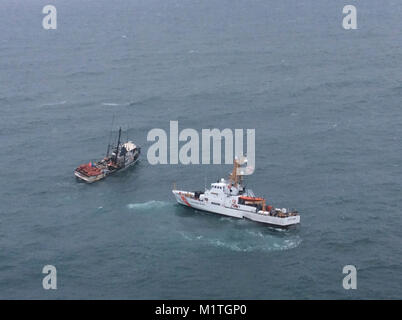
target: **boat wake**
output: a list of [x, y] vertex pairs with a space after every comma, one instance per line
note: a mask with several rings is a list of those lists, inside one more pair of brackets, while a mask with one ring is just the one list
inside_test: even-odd
[[264, 232], [245, 230], [244, 232], [240, 231], [234, 236], [232, 231], [230, 236], [211, 237], [204, 235], [197, 235], [182, 231], [180, 234], [184, 239], [191, 241], [197, 241], [204, 245], [231, 250], [237, 252], [266, 252], [287, 250], [297, 248], [302, 241], [300, 237], [296, 235], [287, 237], [277, 236]]
[[130, 104], [130, 102], [124, 103], [119, 103], [109, 102], [111, 103], [107, 102], [102, 103], [103, 106], [129, 106]]
[[134, 210], [143, 211], [152, 210], [165, 207], [167, 206], [171, 206], [173, 204], [163, 201], [151, 200], [146, 202], [140, 203], [133, 203], [127, 204], [127, 208], [130, 209]]
[[45, 103], [40, 105], [40, 107], [44, 107], [55, 106], [63, 105], [67, 103], [67, 101], [65, 100], [58, 102]]

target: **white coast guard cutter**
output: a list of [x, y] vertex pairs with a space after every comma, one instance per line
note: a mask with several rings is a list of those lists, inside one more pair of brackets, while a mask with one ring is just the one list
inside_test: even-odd
[[273, 208], [271, 205], [267, 205], [265, 199], [260, 197], [256, 197], [251, 189], [248, 189], [243, 186], [243, 177], [246, 173], [251, 174], [255, 169], [243, 166], [247, 164], [247, 158], [234, 159], [234, 167], [232, 172], [229, 177], [229, 181], [222, 178], [220, 181], [211, 184], [211, 188], [204, 191], [196, 191], [192, 192], [173, 189], [172, 191], [178, 203], [198, 210], [206, 211], [237, 218], [245, 218], [254, 221], [278, 227], [288, 227], [300, 223], [300, 217], [297, 211], [277, 208]]

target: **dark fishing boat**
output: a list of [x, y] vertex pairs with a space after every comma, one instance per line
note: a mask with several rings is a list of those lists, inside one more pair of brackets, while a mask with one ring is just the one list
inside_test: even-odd
[[[74, 173], [77, 178], [88, 183], [92, 183], [101, 180], [109, 175], [126, 169], [136, 164], [138, 160], [141, 150], [141, 148], [135, 145], [131, 140], [121, 144], [121, 129], [120, 127], [118, 136], [117, 145], [111, 147], [110, 142], [108, 146], [106, 157], [95, 163], [90, 162], [86, 164], [81, 165], [75, 169]], [[112, 150], [111, 154], [109, 156], [109, 150]]]

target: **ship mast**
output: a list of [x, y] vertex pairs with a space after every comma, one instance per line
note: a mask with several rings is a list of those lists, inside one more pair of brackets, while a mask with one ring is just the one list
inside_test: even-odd
[[120, 142], [121, 134], [121, 128], [120, 126], [119, 132], [117, 145], [115, 158], [114, 163], [117, 164], [117, 162], [119, 151]]
[[246, 163], [247, 163], [247, 158], [243, 157], [240, 157], [238, 160], [237, 156], [234, 160], [234, 166], [232, 171], [229, 177], [229, 179], [234, 186], [238, 188], [238, 186], [243, 184], [243, 176], [246, 174], [247, 168], [243, 169], [245, 170], [240, 170], [241, 166]]
[[237, 159], [235, 157], [234, 162], [234, 166], [231, 174], [230, 175], [229, 179], [236, 188], [237, 186], [239, 181], [239, 177], [237, 173], [240, 165]]

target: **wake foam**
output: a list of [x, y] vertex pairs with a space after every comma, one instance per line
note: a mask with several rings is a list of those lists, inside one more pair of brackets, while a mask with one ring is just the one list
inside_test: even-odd
[[107, 102], [106, 102], [102, 103], [103, 106], [129, 106], [130, 104], [130, 102], [124, 103]]
[[237, 252], [266, 252], [288, 250], [298, 247], [302, 241], [299, 236], [280, 237], [262, 232], [245, 230], [245, 232], [239, 231], [232, 231], [235, 232], [240, 232], [240, 234], [234, 235], [241, 239], [236, 240], [230, 239], [233, 237], [212, 237], [201, 235], [193, 235], [187, 232], [179, 232], [183, 238], [189, 241], [198, 241], [205, 245], [226, 249]]
[[136, 210], [142, 210], [142, 211], [159, 208], [165, 207], [170, 205], [170, 203], [168, 202], [163, 201], [151, 200], [151, 201], [140, 203], [133, 203], [127, 204], [127, 208], [129, 209]]
[[40, 107], [45, 107], [54, 106], [63, 105], [67, 103], [67, 101], [65, 100], [58, 102], [45, 103], [40, 105]]

